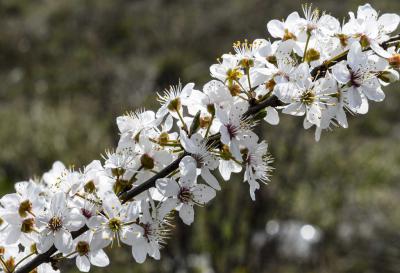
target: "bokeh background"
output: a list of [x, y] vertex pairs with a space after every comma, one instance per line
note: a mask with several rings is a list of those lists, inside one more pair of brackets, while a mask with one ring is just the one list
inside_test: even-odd
[[[292, 10], [301, 10], [301, 2], [292, 0], [135, 0], [0, 0], [0, 194], [12, 191], [13, 183], [43, 173], [56, 159], [78, 167], [86, 164], [117, 144], [118, 134], [114, 119], [126, 111], [142, 107], [156, 109], [155, 94], [173, 83], [194, 81], [199, 88], [210, 79], [208, 67], [223, 53], [230, 51], [233, 41], [266, 37], [266, 23], [273, 18], [285, 18]], [[275, 169], [271, 183], [258, 192], [256, 203], [250, 200], [247, 187], [238, 177], [223, 185], [223, 191], [206, 208], [197, 210], [196, 222], [188, 228], [177, 221], [176, 230], [163, 252], [161, 261], [148, 260], [143, 266], [134, 262], [128, 249], [114, 249], [109, 252], [112, 257], [112, 266], [92, 272], [183, 272], [283, 273], [302, 272], [391, 273], [400, 272], [400, 114], [400, 84], [394, 84], [385, 90], [387, 98], [383, 103], [373, 104], [368, 115], [350, 119], [350, 128], [325, 133], [319, 143], [314, 142], [313, 132], [302, 130], [302, 119], [283, 116], [279, 128], [263, 124], [259, 131], [269, 141]], [[356, 10], [361, 1], [341, 1], [325, 0], [313, 4], [339, 18], [344, 18], [349, 10]], [[400, 0], [377, 0], [369, 2], [382, 12], [400, 12]], [[66, 272], [75, 272], [74, 266], [66, 264]]]

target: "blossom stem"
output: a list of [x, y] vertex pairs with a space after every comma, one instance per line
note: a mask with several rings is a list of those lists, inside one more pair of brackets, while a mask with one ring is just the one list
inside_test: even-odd
[[311, 37], [311, 33], [307, 32], [307, 38], [304, 51], [303, 56], [302, 62], [305, 62], [306, 60], [306, 56], [309, 44], [310, 39]]
[[161, 143], [158, 141], [154, 139], [150, 138], [149, 139], [150, 141], [161, 146], [179, 147], [180, 147], [182, 146], [178, 143]]
[[75, 251], [67, 255], [60, 258], [61, 259], [59, 260], [64, 259], [68, 258], [77, 253], [77, 251]]
[[242, 90], [248, 97], [250, 100], [251, 96], [249, 92], [248, 92], [238, 80], [235, 80], [238, 85], [239, 85]]
[[206, 131], [204, 139], [205, 137], [206, 139], [208, 135], [214, 119], [215, 115], [215, 113], [213, 113], [211, 117], [211, 119]]
[[24, 261], [36, 253], [33, 252], [29, 254], [20, 260], [14, 267], [15, 268], [17, 268], [18, 264], [19, 265]]
[[[249, 88], [249, 90], [252, 90], [250, 76], [250, 68], [246, 68], [246, 72]], [[251, 93], [250, 94], [251, 96]]]
[[4, 269], [7, 273], [11, 273], [11, 272], [7, 265], [5, 261], [4, 261], [2, 256], [0, 256], [0, 261]]
[[183, 128], [186, 132], [188, 131], [187, 128], [186, 124], [182, 116], [182, 115], [178, 109], [177, 111], [176, 111], [179, 118], [182, 123]]

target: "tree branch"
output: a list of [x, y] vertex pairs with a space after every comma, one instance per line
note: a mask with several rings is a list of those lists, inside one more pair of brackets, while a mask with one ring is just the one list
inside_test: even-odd
[[[184, 156], [189, 154], [185, 152], [169, 165], [148, 180], [134, 188], [124, 193], [120, 197], [123, 204], [131, 200], [136, 196], [155, 186], [157, 179], [164, 178], [179, 168], [179, 164]], [[52, 257], [58, 250], [53, 246], [46, 252], [38, 255], [29, 262], [14, 272], [15, 273], [29, 273], [43, 263], [47, 263], [52, 261]], [[281, 101], [276, 96], [272, 96], [262, 101], [257, 102], [249, 108], [243, 117], [248, 117], [253, 116], [268, 107], [275, 107], [283, 105]], [[310, 74], [314, 77], [319, 77], [325, 74], [328, 69], [336, 63], [347, 59], [347, 53], [332, 61], [328, 62], [314, 68]], [[400, 42], [400, 33], [399, 35], [394, 36], [387, 41], [381, 44], [382, 47], [386, 49], [395, 42]], [[208, 137], [206, 141], [210, 145], [220, 140], [220, 134], [218, 133]], [[75, 238], [87, 231], [89, 227], [86, 226], [71, 234]]]
[[[318, 78], [325, 75], [326, 72], [329, 68], [337, 63], [347, 59], [347, 52], [349, 51], [346, 51], [339, 55], [338, 54], [339, 58], [335, 57], [333, 59], [325, 61], [324, 63], [314, 68], [311, 72], [311, 76], [315, 78], [316, 77]], [[400, 34], [397, 34], [381, 44], [381, 47], [385, 49], [389, 48], [391, 46], [395, 43], [400, 41]], [[368, 48], [363, 51], [366, 51], [371, 50], [370, 46]]]
[[[14, 273], [29, 273], [39, 266], [44, 263], [48, 263], [52, 261], [52, 257], [57, 251], [57, 250], [54, 245], [49, 249], [49, 250], [41, 254], [39, 254], [29, 262], [22, 266], [17, 269]], [[75, 238], [82, 234], [88, 230], [88, 226], [84, 226], [79, 230], [75, 232], [72, 232], [72, 237]]]

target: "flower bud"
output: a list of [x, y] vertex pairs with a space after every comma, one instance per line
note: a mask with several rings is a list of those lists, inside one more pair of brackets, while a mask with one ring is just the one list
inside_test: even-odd
[[399, 69], [400, 67], [400, 54], [394, 54], [393, 56], [388, 59], [390, 65], [395, 68]]
[[267, 81], [265, 85], [266, 89], [270, 91], [271, 92], [273, 91], [276, 84], [277, 83], [273, 80], [275, 79], [272, 79], [268, 81], [268, 83]]
[[209, 125], [211, 121], [211, 118], [209, 116], [205, 116], [205, 117], [200, 118], [200, 127], [203, 128], [207, 128]]
[[32, 233], [30, 232], [34, 231], [34, 226], [35, 220], [32, 218], [27, 218], [29, 219], [25, 219], [22, 223], [21, 228], [21, 232], [26, 233]]
[[141, 166], [142, 164], [143, 168], [148, 169], [153, 169], [155, 164], [154, 163], [154, 159], [147, 154], [143, 154], [141, 157]]
[[310, 62], [319, 60], [320, 58], [320, 52], [313, 48], [309, 48], [311, 49], [308, 49], [305, 55], [305, 58], [306, 62], [310, 63]]
[[232, 96], [236, 96], [240, 95], [241, 91], [241, 89], [239, 85], [235, 84], [231, 84], [230, 86], [229, 84], [229, 90]]
[[26, 200], [22, 202], [21, 201], [18, 212], [21, 217], [25, 217], [31, 212], [32, 208], [32, 203], [28, 200]]
[[90, 248], [89, 244], [85, 241], [79, 241], [76, 246], [76, 251], [80, 256], [84, 256], [88, 254], [90, 252]]

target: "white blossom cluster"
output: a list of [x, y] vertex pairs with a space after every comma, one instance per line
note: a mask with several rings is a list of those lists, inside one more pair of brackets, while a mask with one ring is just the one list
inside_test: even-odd
[[0, 201], [0, 272], [56, 272], [60, 261], [74, 258], [79, 271], [88, 272], [92, 265], [102, 267], [110, 264], [104, 249], [109, 246], [117, 247], [124, 244], [132, 247], [132, 256], [140, 264], [149, 256], [155, 259], [160, 259], [160, 250], [171, 235], [175, 211], [186, 225], [190, 225], [194, 220], [194, 207], [206, 205], [221, 189], [217, 176], [228, 182], [232, 173], [243, 173], [243, 181], [248, 183], [251, 198], [255, 200], [255, 191], [260, 188], [260, 183], [267, 183], [272, 168], [267, 143], [253, 132], [253, 127], [262, 120], [276, 126], [279, 122], [279, 112], [296, 116], [304, 116], [304, 128], [316, 127], [316, 140], [320, 137], [321, 131], [336, 126], [347, 128], [346, 114], [366, 114], [370, 101], [382, 101], [385, 96], [381, 87], [399, 79], [400, 56], [397, 37], [390, 34], [396, 30], [400, 20], [397, 14], [378, 14], [369, 4], [359, 7], [356, 14], [350, 13], [348, 21], [342, 24], [334, 17], [307, 6], [303, 7], [304, 17], [293, 11], [284, 21], [272, 20], [267, 25], [268, 32], [275, 40], [258, 39], [252, 42], [234, 43], [234, 53], [224, 54], [218, 63], [210, 67], [212, 79], [199, 90], [191, 83], [171, 87], [157, 97], [162, 106], [157, 111], [141, 110], [116, 118], [121, 137], [117, 149], [106, 153], [103, 161], [95, 160], [80, 171], [65, 167], [61, 162], [54, 163], [53, 168], [40, 179], [16, 183], [14, 193], [3, 196]]

